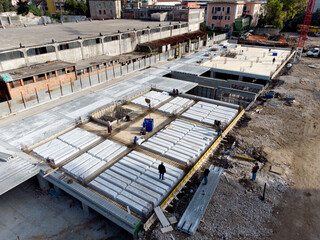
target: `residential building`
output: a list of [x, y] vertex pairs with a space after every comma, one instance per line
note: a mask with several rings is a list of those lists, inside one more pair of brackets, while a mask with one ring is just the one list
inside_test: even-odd
[[183, 8], [200, 8], [200, 5], [196, 2], [181, 2], [182, 9]]
[[121, 1], [119, 0], [89, 0], [89, 6], [90, 10], [91, 18], [96, 19], [116, 19], [121, 18]]
[[[47, 10], [51, 15], [55, 15], [59, 13], [60, 14], [66, 14], [67, 12], [64, 8], [65, 0], [46, 0], [47, 2]], [[76, 2], [81, 2], [86, 3], [86, 0], [76, 0]]]
[[249, 22], [251, 26], [256, 26], [258, 21], [259, 13], [261, 2], [256, 1], [236, 0], [219, 0], [212, 2], [208, 3], [207, 12], [206, 25], [212, 29], [218, 28], [220, 29], [227, 30], [234, 29], [234, 24], [236, 19], [247, 17], [251, 20]]

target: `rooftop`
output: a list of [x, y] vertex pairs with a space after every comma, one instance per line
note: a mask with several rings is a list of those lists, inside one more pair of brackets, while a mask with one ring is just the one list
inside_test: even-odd
[[[79, 39], [77, 37], [87, 38], [97, 36], [101, 33], [104, 35], [116, 34], [118, 31], [125, 32], [129, 30], [138, 29], [136, 30], [146, 29], [147, 27], [154, 28], [159, 26], [159, 22], [151, 21], [146, 21], [130, 19], [116, 19], [118, 20], [113, 20], [71, 23], [53, 24], [23, 27], [0, 29], [0, 50], [3, 50], [20, 47], [20, 43], [24, 46], [31, 46], [52, 43], [52, 38], [57, 42]], [[161, 22], [162, 27], [170, 24], [170, 22]]]
[[11, 81], [28, 77], [33, 76], [36, 74], [40, 74], [47, 73], [52, 71], [69, 67], [74, 66], [76, 65], [73, 63], [66, 62], [62, 61], [52, 61], [54, 62], [49, 62], [40, 64], [32, 65], [28, 67], [25, 67], [8, 71], [2, 72], [1, 71], [0, 75], [7, 73], [9, 73], [12, 79]]
[[203, 66], [213, 68], [214, 72], [218, 72], [222, 73], [240, 75], [260, 79], [269, 80], [272, 74], [276, 71], [283, 61], [287, 59], [291, 52], [291, 49], [286, 49], [276, 48], [276, 49], [264, 47], [242, 46], [238, 45], [236, 48], [229, 50], [226, 47], [224, 56], [217, 56], [201, 64]]

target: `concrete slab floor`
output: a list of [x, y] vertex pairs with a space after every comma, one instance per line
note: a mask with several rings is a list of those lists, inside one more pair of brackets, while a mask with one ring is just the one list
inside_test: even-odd
[[[73, 23], [55, 24], [40, 25], [24, 27], [17, 27], [4, 29], [0, 29], [0, 50], [12, 48], [19, 48], [21, 42], [25, 46], [31, 46], [40, 44], [51, 43], [53, 38], [57, 42], [75, 39], [77, 39], [80, 35], [82, 38], [98, 36], [101, 32], [104, 35], [108, 35], [113, 33], [117, 33], [119, 31], [124, 32], [128, 31], [128, 29], [132, 31], [135, 27], [138, 30], [147, 28], [148, 25], [151, 28], [158, 27], [160, 22], [154, 21], [146, 21], [131, 19], [115, 19], [117, 20], [98, 21]], [[162, 27], [171, 24], [167, 21], [165, 22], [161, 22]], [[10, 38], [10, 42], [6, 40]], [[173, 24], [177, 22], [172, 22]]]
[[[289, 55], [291, 51], [290, 49], [286, 49], [262, 47], [258, 47], [238, 46], [237, 48], [230, 50], [230, 53], [235, 53], [236, 55], [234, 58], [230, 57], [224, 57], [222, 56], [216, 57], [200, 65], [210, 67], [216, 69], [230, 71], [242, 72], [259, 75], [269, 77], [271, 72], [274, 72], [279, 66]], [[273, 53], [277, 53], [277, 56], [273, 56]], [[276, 61], [273, 64], [273, 59]], [[268, 50], [271, 49], [271, 51]]]
[[[142, 127], [143, 121], [143, 117], [142, 119], [134, 122], [126, 129], [121, 130], [118, 134], [114, 135], [111, 139], [117, 140], [121, 142], [123, 142], [127, 144], [132, 144], [135, 136], [140, 136], [140, 131]], [[165, 115], [160, 113], [154, 112], [149, 114], [148, 114], [144, 117], [147, 118], [153, 118], [154, 120], [154, 129], [165, 121], [168, 120], [168, 116]], [[147, 138], [154, 132], [150, 133], [147, 132], [146, 136], [142, 136], [142, 137]]]
[[13, 240], [13, 239], [30, 240], [51, 240], [60, 239], [77, 240], [120, 239], [118, 240], [132, 239], [132, 235], [126, 232], [113, 223], [109, 221], [91, 209], [90, 215], [86, 215], [81, 208], [81, 203], [64, 192], [57, 198], [40, 190], [35, 177], [18, 186], [0, 197], [0, 210], [1, 214], [0, 221], [0, 239]]

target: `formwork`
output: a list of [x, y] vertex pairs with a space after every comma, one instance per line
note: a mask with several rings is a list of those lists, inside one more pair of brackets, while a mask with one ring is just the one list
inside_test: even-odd
[[[219, 105], [178, 96], [170, 96], [160, 92], [152, 91], [132, 100], [131, 106], [142, 115], [138, 116], [129, 123], [125, 122], [118, 125], [114, 122], [114, 133], [97, 136], [93, 128], [92, 132], [89, 127], [76, 128], [55, 138], [33, 149], [31, 153], [42, 160], [55, 169], [59, 176], [63, 176], [73, 180], [81, 191], [88, 191], [98, 195], [109, 204], [114, 205], [123, 210], [130, 209], [133, 216], [145, 223], [143, 229], [147, 230], [155, 219], [153, 209], [160, 205], [163, 211], [177, 195], [193, 175], [202, 165], [210, 154], [217, 146], [222, 139], [213, 128], [211, 121], [205, 121], [209, 116], [215, 116], [218, 120], [221, 114], [228, 116], [228, 124], [223, 134], [227, 134], [244, 112], [243, 110], [238, 114], [238, 110]], [[152, 114], [161, 116], [162, 121], [155, 121], [156, 126], [154, 130], [146, 135], [142, 144], [134, 146], [131, 141], [120, 141], [121, 131], [134, 126], [133, 130], [138, 136], [144, 117]], [[158, 166], [163, 161], [167, 170], [164, 180], [159, 179]], [[183, 116], [191, 110], [198, 112], [203, 119], [190, 118]], [[150, 98], [156, 103], [151, 110], [142, 101], [145, 97]], [[79, 196], [75, 189], [68, 189], [71, 195]], [[122, 219], [114, 220], [118, 216], [114, 216], [109, 220], [122, 222]], [[137, 230], [133, 228], [127, 231], [132, 233]], [[95, 210], [101, 207], [89, 205]], [[124, 129], [122, 124], [129, 124]], [[184, 171], [193, 166], [189, 172]], [[132, 103], [139, 103], [133, 106]], [[58, 181], [59, 178], [51, 181]], [[209, 118], [214, 121], [214, 117]]]

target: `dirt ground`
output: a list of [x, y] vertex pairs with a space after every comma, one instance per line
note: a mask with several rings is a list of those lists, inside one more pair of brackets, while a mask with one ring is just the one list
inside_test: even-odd
[[[289, 239], [293, 240], [308, 239], [313, 240], [320, 239], [320, 230], [319, 226], [320, 218], [320, 154], [320, 127], [319, 122], [320, 116], [320, 58], [312, 58], [302, 57], [300, 64], [294, 64], [290, 71], [284, 73], [276, 80], [272, 82], [267, 90], [276, 92], [277, 98], [269, 100], [260, 97], [251, 109], [224, 140], [224, 144], [211, 157], [206, 166], [213, 164], [225, 167], [224, 173], [195, 235], [191, 236], [176, 230], [165, 234], [160, 233], [160, 222], [155, 223], [152, 229], [143, 235], [141, 239], [271, 239]], [[202, 173], [198, 172], [190, 181], [168, 210], [167, 217], [174, 216], [179, 220], [202, 179]], [[234, 153], [254, 158], [258, 161], [261, 169], [258, 173], [256, 182], [250, 181], [252, 167], [254, 162], [232, 157]], [[309, 37], [306, 46], [320, 45], [320, 38], [313, 38]], [[281, 174], [277, 174], [270, 172], [270, 166], [280, 167]], [[286, 100], [287, 96], [295, 96], [295, 103], [288, 105]], [[266, 182], [266, 194], [264, 202], [260, 199]], [[314, 65], [319, 68], [312, 68], [307, 65]]]

